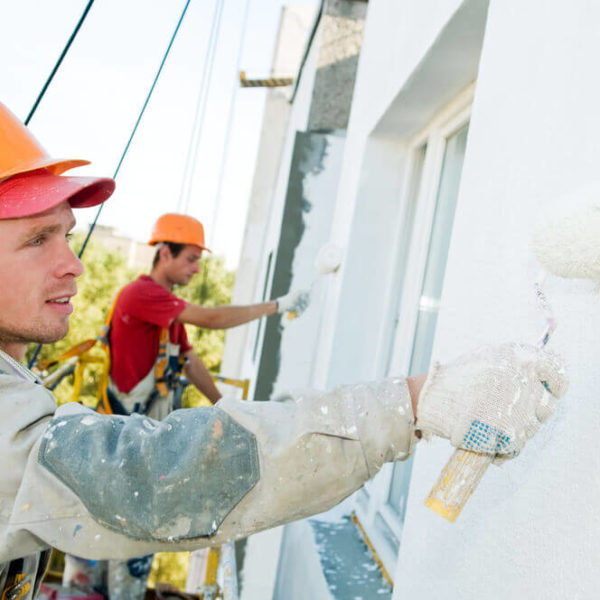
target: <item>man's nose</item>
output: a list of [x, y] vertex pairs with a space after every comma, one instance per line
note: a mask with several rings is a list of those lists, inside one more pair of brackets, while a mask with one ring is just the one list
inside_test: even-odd
[[80, 276], [84, 272], [84, 267], [82, 263], [67, 243], [65, 242], [61, 249], [60, 257], [56, 264], [56, 274], [60, 277], [70, 276], [75, 278]]

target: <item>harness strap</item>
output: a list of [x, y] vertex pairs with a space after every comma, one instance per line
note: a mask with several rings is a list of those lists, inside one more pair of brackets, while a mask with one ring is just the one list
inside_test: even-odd
[[165, 378], [165, 374], [168, 364], [168, 360], [167, 349], [169, 341], [169, 329], [161, 329], [159, 343], [159, 350], [155, 368], [155, 382], [156, 388], [160, 397], [164, 397], [168, 395], [169, 391], [168, 383]]
[[98, 383], [98, 404], [96, 410], [102, 414], [115, 414], [111, 400], [108, 395], [108, 391], [109, 375], [111, 367], [111, 359], [109, 335], [115, 308], [120, 295], [124, 288], [121, 288], [116, 294], [106, 317], [100, 333], [96, 340], [100, 345], [105, 355], [105, 363], [100, 375]]

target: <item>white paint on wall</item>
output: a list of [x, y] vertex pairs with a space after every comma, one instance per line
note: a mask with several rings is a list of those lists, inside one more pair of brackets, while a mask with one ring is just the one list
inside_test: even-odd
[[[535, 0], [527, 3], [495, 0], [491, 3], [447, 272], [434, 355], [444, 361], [485, 341], [515, 340], [536, 341], [544, 322], [535, 307], [531, 285], [538, 267], [527, 249], [532, 226], [554, 198], [598, 182], [600, 158], [600, 83], [594, 74], [600, 47], [598, 28], [600, 5], [588, 2], [569, 3]], [[451, 526], [423, 507], [423, 501], [451, 450], [444, 441], [418, 448], [400, 557], [396, 573], [396, 599], [415, 595], [426, 598], [464, 599], [545, 598], [597, 598], [600, 580], [596, 562], [600, 552], [598, 499], [600, 492], [600, 456], [595, 445], [600, 424], [598, 350], [600, 311], [597, 292], [590, 282], [550, 280], [547, 286], [559, 326], [550, 346], [567, 357], [572, 387], [551, 421], [516, 460], [499, 469], [491, 468], [457, 522]]]
[[243, 570], [241, 577], [242, 582], [240, 600], [261, 600], [273, 598], [275, 586], [277, 565], [279, 561], [279, 556], [283, 531], [283, 527], [278, 527], [250, 536], [247, 541]]
[[[308, 289], [311, 294], [311, 303], [301, 318], [290, 321], [285, 318], [281, 319], [283, 329], [280, 346], [280, 368], [274, 387], [274, 394], [297, 388], [305, 388], [313, 384], [313, 375], [318, 364], [312, 351], [317, 342], [322, 324], [326, 293], [331, 280], [337, 274], [319, 275], [314, 265], [320, 249], [329, 241], [334, 204], [338, 183], [345, 138], [334, 135], [310, 134], [314, 147], [322, 143], [324, 151], [319, 168], [305, 174], [303, 181], [303, 197], [310, 205], [310, 209], [303, 213], [304, 231], [301, 240], [296, 249], [291, 269], [292, 275], [291, 289]], [[303, 137], [303, 145], [308, 143], [309, 137]], [[307, 145], [301, 147], [306, 151]]]
[[[479, 73], [434, 355], [445, 361], [482, 343], [518, 339], [535, 342], [543, 327], [543, 318], [536, 310], [531, 285], [538, 268], [528, 251], [529, 232], [545, 205], [573, 190], [593, 184], [599, 178], [600, 150], [600, 88], [594, 75], [600, 42], [596, 32], [600, 6], [590, 3], [491, 1]], [[600, 458], [595, 446], [600, 423], [596, 400], [599, 381], [597, 335], [600, 318], [597, 294], [590, 283], [550, 280], [547, 287], [560, 326], [551, 344], [569, 359], [572, 388], [552, 421], [515, 462], [490, 470], [457, 523], [450, 525], [423, 507], [423, 501], [452, 450], [444, 440], [421, 446], [417, 454], [397, 569], [395, 599], [413, 595], [424, 598], [596, 598], [600, 580], [595, 564], [599, 554], [597, 497], [600, 491], [600, 479], [595, 476]], [[373, 329], [378, 307], [387, 306], [393, 293], [391, 252], [404, 180], [406, 139], [380, 141], [370, 135], [438, 38], [441, 29], [455, 15], [460, 3], [371, 1], [338, 194], [333, 239], [348, 250], [341, 271], [332, 282], [318, 359], [323, 385], [380, 375], [381, 361], [376, 357], [381, 339]], [[378, 273], [373, 288], [361, 280], [362, 259]], [[349, 316], [362, 320], [365, 334], [347, 338]]]
[[313, 531], [307, 520], [300, 520], [285, 527], [280, 557], [278, 565], [278, 576], [273, 595], [269, 597], [273, 600], [335, 600], [330, 592], [322, 570], [317, 548], [314, 542]]

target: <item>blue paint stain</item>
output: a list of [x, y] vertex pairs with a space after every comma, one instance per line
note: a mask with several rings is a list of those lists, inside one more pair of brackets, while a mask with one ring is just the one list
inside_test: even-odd
[[78, 524], [79, 525], [76, 525], [73, 532], [72, 537], [75, 537], [77, 533], [81, 528], [82, 530], [82, 526]]

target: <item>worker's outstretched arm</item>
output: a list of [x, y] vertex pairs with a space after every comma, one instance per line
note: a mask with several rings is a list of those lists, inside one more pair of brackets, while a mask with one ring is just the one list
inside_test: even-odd
[[307, 308], [309, 301], [309, 293], [305, 291], [294, 292], [271, 301], [257, 304], [238, 306], [205, 307], [189, 303], [179, 315], [177, 321], [209, 329], [225, 329], [244, 324], [261, 317], [278, 313], [293, 312], [299, 315]]
[[257, 304], [240, 306], [233, 305], [214, 307], [205, 307], [193, 304], [188, 304], [179, 315], [177, 321], [208, 329], [226, 329], [247, 323], [258, 318], [271, 315], [277, 313], [277, 306], [275, 301]]
[[[0, 522], [0, 561], [23, 555], [50, 544], [76, 555], [91, 558], [126, 558], [156, 551], [189, 549], [246, 536], [257, 531], [326, 510], [359, 488], [388, 461], [407, 459], [417, 440], [417, 428], [450, 438], [453, 444], [472, 448], [469, 433], [475, 421], [481, 425], [478, 450], [513, 457], [552, 410], [556, 399], [566, 387], [561, 365], [553, 355], [531, 348], [504, 346], [489, 352], [480, 352], [433, 371], [420, 393], [416, 427], [408, 382], [403, 378], [340, 387], [332, 392], [291, 394], [273, 402], [243, 402], [223, 398], [216, 407], [176, 411], [160, 423], [139, 415], [128, 417], [99, 415], [76, 404], [62, 406], [55, 412], [51, 394], [39, 386], [0, 374], [0, 419], [5, 435], [0, 436], [2, 456], [7, 458], [2, 490], [4, 521]], [[422, 381], [411, 381], [417, 394]]]
[[205, 395], [212, 404], [215, 404], [222, 396], [215, 384], [210, 373], [200, 358], [191, 350], [185, 354], [186, 363], [184, 367], [184, 372], [187, 378], [201, 393]]

